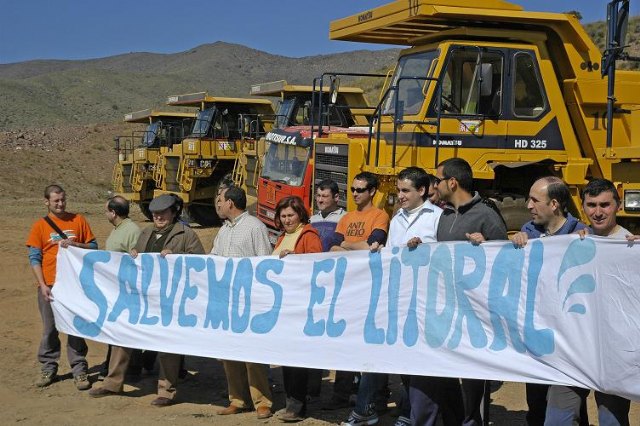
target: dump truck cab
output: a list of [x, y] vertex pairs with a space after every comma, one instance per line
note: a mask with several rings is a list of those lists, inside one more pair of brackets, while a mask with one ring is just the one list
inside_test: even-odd
[[[187, 211], [191, 220], [205, 226], [215, 225], [219, 223], [214, 204], [218, 186], [221, 180], [231, 174], [238, 152], [242, 151], [243, 144], [255, 141], [256, 135], [264, 135], [271, 127], [273, 112], [272, 103], [267, 100], [210, 96], [205, 92], [172, 96], [167, 101], [167, 105], [194, 107], [199, 109], [196, 119], [187, 136], [169, 151], [161, 156], [158, 169], [155, 175], [157, 188], [154, 194], [172, 193], [183, 199]], [[242, 133], [240, 120], [241, 116], [252, 117], [256, 131], [248, 134]], [[263, 121], [262, 116], [268, 117]]]
[[134, 130], [128, 135], [114, 137], [118, 160], [114, 167], [112, 182], [113, 190], [130, 201], [137, 203], [147, 218], [151, 218], [148, 206], [153, 197], [155, 186], [153, 175], [156, 169], [160, 154], [171, 150], [172, 146], [179, 143], [188, 132], [192, 125], [195, 118], [194, 112], [147, 109], [126, 114], [124, 118], [125, 122], [133, 124], [146, 124], [145, 130]]
[[[580, 191], [590, 178], [603, 177], [614, 181], [624, 202], [620, 217], [632, 229], [640, 216], [638, 209], [640, 142], [636, 133], [640, 130], [640, 73], [635, 71], [619, 71], [615, 82], [616, 110], [612, 124], [614, 137], [611, 146], [607, 146], [606, 128], [603, 124], [607, 109], [607, 79], [601, 78], [600, 67], [602, 56], [574, 15], [524, 11], [520, 6], [497, 0], [481, 0], [468, 7], [452, 0], [419, 0], [410, 2], [396, 2], [331, 23], [332, 39], [404, 45], [409, 47], [402, 51], [374, 115], [366, 144], [330, 137], [316, 139], [316, 153], [324, 149], [341, 153], [330, 160], [336, 178], [342, 176], [346, 185], [360, 169], [370, 171], [381, 177], [382, 185], [376, 203], [391, 210], [396, 200], [395, 175], [407, 166], [419, 166], [433, 172], [441, 161], [454, 157], [464, 158], [473, 168], [476, 188], [485, 196], [493, 198], [501, 208], [509, 229], [516, 230], [529, 219], [526, 200], [530, 186], [539, 177], [553, 175], [561, 177], [570, 187], [573, 199], [572, 213], [586, 220], [580, 207]], [[316, 158], [316, 182], [325, 168], [324, 161]]]
[[285, 196], [298, 196], [303, 200], [306, 207], [311, 210], [313, 195], [313, 141], [316, 136], [338, 132], [357, 132], [366, 136], [372, 110], [365, 98], [363, 90], [356, 87], [341, 87], [332, 95], [329, 87], [322, 87], [317, 78], [312, 85], [294, 85], [281, 81], [252, 85], [251, 95], [258, 96], [279, 97], [275, 118], [274, 127], [260, 142], [265, 146], [256, 184], [258, 202], [256, 211], [257, 217], [269, 227], [272, 241], [280, 233], [275, 229], [274, 217], [276, 204]]

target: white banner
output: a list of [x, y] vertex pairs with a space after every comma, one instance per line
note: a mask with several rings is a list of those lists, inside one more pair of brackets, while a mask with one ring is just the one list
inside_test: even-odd
[[374, 255], [365, 251], [276, 257], [228, 258], [200, 255], [172, 255], [142, 254], [136, 259], [121, 253], [70, 248], [59, 250], [53, 305], [58, 329], [66, 333], [116, 345], [192, 355], [274, 364], [354, 371], [366, 371], [575, 385], [640, 400], [640, 246], [617, 240], [560, 236], [530, 241], [525, 249], [515, 249], [510, 242], [495, 242], [474, 246], [467, 242], [424, 244], [416, 249], [388, 248]]

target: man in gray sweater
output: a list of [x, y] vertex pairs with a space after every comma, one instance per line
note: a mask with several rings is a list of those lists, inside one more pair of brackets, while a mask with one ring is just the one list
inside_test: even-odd
[[[437, 241], [469, 241], [475, 245], [488, 240], [508, 240], [505, 223], [497, 211], [485, 204], [477, 192], [473, 191], [473, 176], [471, 167], [464, 159], [452, 158], [442, 162], [438, 166], [435, 179], [435, 189], [439, 194], [440, 200], [446, 203], [438, 225]], [[462, 393], [458, 379], [452, 378], [421, 377], [412, 376], [410, 389], [411, 419], [412, 424], [434, 424], [438, 414], [442, 415], [444, 424], [481, 425], [482, 421], [480, 413], [480, 406], [485, 390], [485, 380], [462, 379]], [[464, 405], [462, 394], [464, 392]]]

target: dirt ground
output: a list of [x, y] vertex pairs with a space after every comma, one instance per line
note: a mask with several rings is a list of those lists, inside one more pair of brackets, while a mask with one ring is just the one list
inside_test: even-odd
[[[43, 390], [32, 385], [40, 372], [36, 356], [41, 330], [36, 298], [36, 292], [24, 245], [31, 224], [38, 217], [47, 213], [40, 199], [20, 199], [7, 206], [0, 220], [0, 253], [0, 270], [4, 271], [4, 278], [0, 284], [0, 363], [4, 384], [0, 389], [2, 405], [1, 423], [74, 425], [85, 424], [171, 424], [182, 425], [217, 424], [222, 425], [281, 424], [276, 418], [260, 421], [251, 413], [222, 417], [215, 414], [217, 409], [226, 405], [226, 382], [220, 362], [212, 359], [187, 357], [186, 366], [190, 374], [178, 387], [178, 403], [168, 408], [154, 408], [149, 404], [155, 397], [156, 383], [154, 375], [143, 376], [141, 380], [126, 384], [124, 395], [95, 399], [75, 389], [64, 352], [59, 372], [61, 379]], [[526, 404], [524, 397], [524, 384], [507, 383], [492, 394], [491, 419], [494, 425], [525, 425]], [[104, 218], [101, 203], [81, 204], [74, 202], [73, 194], [69, 193], [68, 210], [86, 214], [99, 242], [102, 246], [112, 226]], [[311, 425], [336, 424], [347, 417], [349, 409], [328, 412], [320, 410], [320, 401], [312, 401], [309, 406], [309, 418], [300, 424]], [[104, 359], [106, 350], [103, 344], [89, 342], [89, 360], [91, 381], [97, 380], [98, 366]], [[273, 367], [275, 410], [282, 409], [284, 402], [280, 368]], [[210, 249], [216, 229], [195, 229], [200, 236], [206, 249]], [[632, 406], [631, 425], [640, 425], [640, 404], [634, 402]], [[394, 420], [393, 409], [381, 417], [380, 425], [391, 425]], [[399, 377], [391, 376], [392, 401], [398, 395]], [[589, 403], [590, 424], [598, 424], [592, 396]], [[330, 397], [331, 383], [328, 376], [323, 381], [323, 397]], [[144, 226], [142, 215], [135, 211], [132, 216]]]

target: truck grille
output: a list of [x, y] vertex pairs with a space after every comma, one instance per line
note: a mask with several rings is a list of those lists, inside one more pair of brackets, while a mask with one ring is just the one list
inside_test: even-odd
[[348, 176], [348, 145], [317, 144], [316, 148], [315, 159], [315, 175], [314, 186], [318, 184], [325, 179], [330, 179], [336, 182], [339, 188], [339, 197], [338, 204], [342, 207], [346, 207], [347, 188], [349, 187]]
[[325, 154], [317, 153], [316, 156], [316, 164], [318, 163], [326, 165], [329, 165], [346, 168], [348, 165], [348, 157], [346, 156]]

